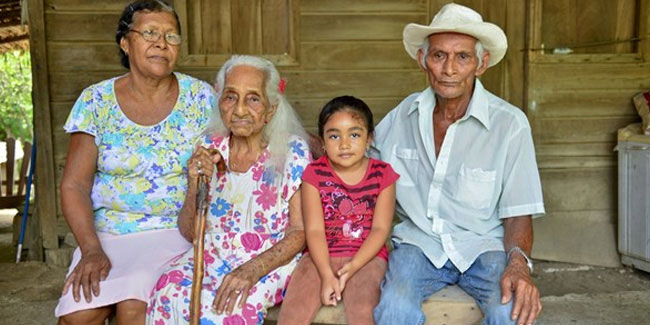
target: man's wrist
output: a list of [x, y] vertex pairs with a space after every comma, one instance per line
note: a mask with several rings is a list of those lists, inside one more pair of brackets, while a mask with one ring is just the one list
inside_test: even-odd
[[508, 251], [507, 256], [508, 263], [510, 263], [513, 258], [513, 257], [518, 255], [521, 256], [522, 261], [528, 268], [531, 274], [533, 273], [533, 265], [532, 261], [527, 255], [520, 247], [516, 246], [514, 246]]

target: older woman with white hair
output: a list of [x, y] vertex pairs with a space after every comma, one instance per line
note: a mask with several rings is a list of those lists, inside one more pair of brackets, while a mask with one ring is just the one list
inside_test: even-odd
[[[197, 186], [200, 174], [211, 175], [208, 213], [204, 245], [205, 275], [202, 283], [201, 300], [201, 323], [227, 324], [262, 323], [268, 308], [280, 302], [291, 273], [305, 242], [301, 212], [300, 189], [302, 172], [311, 159], [305, 133], [295, 112], [284, 97], [284, 82], [271, 62], [261, 58], [250, 56], [232, 56], [219, 71], [215, 84], [219, 108], [213, 115], [204, 139], [188, 162], [188, 191], [179, 219], [179, 229], [188, 242], [193, 240], [193, 221], [196, 211]], [[189, 321], [190, 299], [194, 262], [192, 248], [170, 264], [171, 268], [161, 276], [153, 291], [147, 311], [149, 324], [181, 324]], [[226, 168], [222, 171], [214, 167], [225, 162]]]

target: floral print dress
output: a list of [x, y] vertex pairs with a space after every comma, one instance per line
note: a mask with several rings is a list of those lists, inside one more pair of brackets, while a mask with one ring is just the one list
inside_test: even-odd
[[[217, 314], [211, 306], [224, 276], [233, 270], [271, 247], [282, 239], [289, 224], [289, 200], [300, 187], [302, 173], [311, 160], [307, 144], [302, 138], [292, 137], [289, 141], [289, 152], [281, 174], [263, 166], [269, 157], [269, 151], [265, 150], [258, 161], [245, 173], [234, 172], [229, 169], [212, 177], [210, 188], [210, 203], [206, 222], [205, 247], [205, 268], [201, 296], [201, 324], [261, 324], [269, 308], [281, 301], [289, 279], [299, 257], [295, 257], [288, 264], [271, 271], [252, 287], [246, 304], [242, 310], [236, 305], [231, 315]], [[147, 310], [147, 324], [188, 324], [194, 260], [192, 248], [170, 264], [171, 268], [161, 276], [153, 291]], [[212, 136], [205, 139], [205, 147], [218, 149], [229, 167], [229, 137]]]

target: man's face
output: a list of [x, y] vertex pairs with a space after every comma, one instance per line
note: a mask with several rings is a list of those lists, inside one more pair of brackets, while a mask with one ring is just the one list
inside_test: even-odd
[[[475, 47], [477, 40], [471, 36], [463, 34], [453, 33], [440, 33], [433, 34], [428, 37], [429, 46], [428, 53], [418, 52], [418, 61], [421, 67], [427, 75], [430, 84], [438, 97], [446, 99], [454, 99], [472, 96], [474, 79], [482, 74], [486, 70], [489, 57], [489, 53], [485, 50], [482, 63], [479, 67]], [[424, 66], [422, 66], [422, 55], [425, 55]]]

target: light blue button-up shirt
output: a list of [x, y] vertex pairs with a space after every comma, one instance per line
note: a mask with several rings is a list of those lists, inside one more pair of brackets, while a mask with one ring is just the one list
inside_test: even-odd
[[393, 240], [418, 246], [437, 268], [441, 268], [448, 259], [462, 272], [468, 269], [477, 257], [485, 251], [504, 251], [502, 218], [527, 215], [539, 216], [545, 212], [539, 175], [529, 122], [522, 111], [487, 91], [477, 78], [466, 115], [449, 126], [437, 158], [435, 154], [433, 122], [433, 110], [437, 101], [431, 88], [408, 96], [379, 123], [375, 130], [375, 138], [371, 150], [371, 156], [390, 163], [401, 176], [397, 182], [397, 205], [396, 212], [402, 221], [393, 229]]

